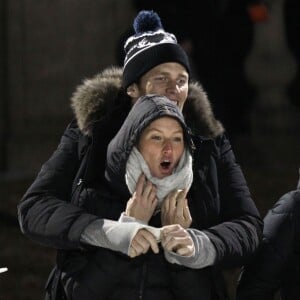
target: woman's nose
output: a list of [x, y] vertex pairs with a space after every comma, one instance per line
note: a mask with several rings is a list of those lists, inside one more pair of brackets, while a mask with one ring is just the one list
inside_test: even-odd
[[163, 148], [163, 152], [166, 153], [170, 152], [171, 150], [172, 152], [172, 145], [170, 141], [166, 141], [164, 144]]

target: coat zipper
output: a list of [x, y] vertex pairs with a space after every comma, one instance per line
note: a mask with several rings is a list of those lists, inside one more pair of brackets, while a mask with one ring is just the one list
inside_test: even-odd
[[144, 262], [142, 268], [141, 280], [140, 284], [139, 291], [138, 299], [141, 300], [143, 299], [143, 294], [145, 285], [147, 269], [147, 264], [148, 263]]

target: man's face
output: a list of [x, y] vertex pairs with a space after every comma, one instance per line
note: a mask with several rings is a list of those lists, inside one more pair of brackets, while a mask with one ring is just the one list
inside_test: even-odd
[[152, 122], [145, 128], [140, 137], [138, 144], [138, 148], [144, 159], [149, 167], [152, 176], [159, 178], [171, 175], [177, 165], [184, 150], [184, 144], [183, 129], [177, 120], [169, 117], [162, 117]]
[[158, 65], [143, 75], [138, 85], [137, 84], [138, 92], [136, 96], [132, 98], [134, 103], [138, 97], [147, 94], [156, 94], [165, 96], [171, 100], [171, 101], [175, 101], [179, 108], [182, 110], [188, 94], [188, 85], [189, 75], [186, 70], [181, 64], [177, 63], [165, 63]]

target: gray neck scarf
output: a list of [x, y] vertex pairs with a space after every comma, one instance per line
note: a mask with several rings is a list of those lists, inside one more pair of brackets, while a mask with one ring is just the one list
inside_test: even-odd
[[172, 191], [176, 189], [189, 189], [192, 183], [193, 178], [192, 165], [192, 158], [189, 151], [185, 150], [177, 166], [172, 174], [163, 178], [153, 177], [150, 172], [149, 168], [146, 162], [141, 154], [136, 147], [134, 147], [128, 159], [126, 166], [126, 172], [125, 177], [126, 183], [131, 194], [133, 194], [136, 189], [136, 185], [139, 177], [143, 172], [147, 179], [153, 183], [157, 188], [158, 207], [160, 206], [164, 198]]

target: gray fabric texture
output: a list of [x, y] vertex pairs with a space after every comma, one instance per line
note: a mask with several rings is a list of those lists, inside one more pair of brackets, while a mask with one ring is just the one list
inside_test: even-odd
[[208, 237], [204, 232], [194, 229], [187, 229], [187, 230], [191, 237], [194, 243], [195, 251], [193, 255], [189, 256], [183, 256], [179, 255], [174, 252], [165, 251], [165, 257], [170, 263], [182, 265], [190, 268], [199, 269], [209, 266], [213, 265], [217, 254], [215, 248], [212, 243]]
[[160, 229], [149, 226], [136, 222], [123, 222], [123, 223], [116, 221], [104, 219], [98, 219], [90, 224], [84, 231], [81, 236], [81, 241], [84, 243], [99, 247], [101, 247], [121, 252], [128, 255], [129, 248], [132, 240], [136, 234], [140, 229], [146, 229], [152, 233], [159, 242], [160, 240]]

